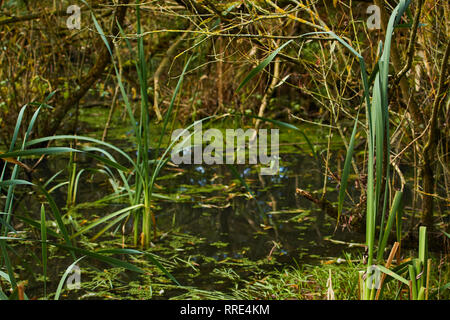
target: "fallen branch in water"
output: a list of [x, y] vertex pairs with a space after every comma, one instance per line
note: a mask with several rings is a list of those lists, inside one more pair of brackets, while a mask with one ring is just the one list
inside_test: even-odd
[[[297, 188], [296, 193], [302, 196], [310, 201], [314, 203], [319, 207], [329, 216], [335, 219], [339, 218], [338, 217], [338, 211], [336, 207], [329, 201], [323, 197], [319, 199], [309, 192], [299, 188]], [[361, 230], [365, 227], [364, 220], [362, 217], [361, 212], [362, 204], [360, 203], [351, 210], [347, 217], [347, 222], [343, 225], [349, 227], [350, 225], [357, 230]]]

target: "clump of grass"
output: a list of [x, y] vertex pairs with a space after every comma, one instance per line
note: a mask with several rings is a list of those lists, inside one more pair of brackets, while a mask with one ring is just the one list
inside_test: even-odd
[[[178, 82], [173, 93], [171, 101], [163, 120], [163, 125], [161, 130], [153, 159], [149, 159], [150, 145], [150, 118], [147, 89], [148, 85], [147, 65], [142, 31], [139, 1], [137, 1], [136, 11], [137, 25], [137, 48], [135, 64], [138, 75], [141, 96], [139, 118], [135, 118], [132, 105], [128, 98], [122, 79], [114, 58], [114, 54], [104, 33], [93, 13], [92, 18], [95, 26], [111, 56], [118, 83], [135, 137], [137, 146], [137, 155], [135, 159], [127, 158], [132, 164], [131, 174], [135, 176], [135, 183], [132, 189], [128, 184], [128, 179], [122, 178], [127, 193], [133, 210], [134, 226], [134, 241], [135, 247], [140, 242], [142, 247], [149, 248], [151, 239], [151, 234], [153, 230], [153, 239], [156, 239], [157, 234], [155, 214], [152, 210], [152, 199], [155, 195], [154, 190], [155, 181], [164, 165], [169, 161], [170, 151], [178, 141], [175, 138], [161, 155], [160, 150], [164, 136], [168, 134], [168, 124], [174, 110], [176, 99], [181, 90], [184, 78], [192, 58], [188, 59], [179, 78]], [[118, 26], [130, 52], [134, 51], [121, 26]], [[109, 228], [126, 218], [130, 215], [123, 215], [108, 224]], [[179, 137], [195, 125], [195, 123], [186, 128]], [[198, 121], [204, 121], [215, 117], [211, 116]], [[108, 217], [103, 222], [109, 221], [112, 217]], [[114, 163], [116, 168], [119, 163]]]
[[[177, 284], [176, 280], [160, 263], [154, 255], [130, 249], [116, 249], [95, 251], [78, 247], [74, 239], [79, 233], [72, 234], [64, 221], [62, 212], [49, 192], [46, 188], [50, 181], [41, 186], [19, 178], [21, 169], [30, 170], [26, 165], [21, 162], [22, 157], [37, 157], [65, 153], [83, 153], [121, 171], [128, 170], [112, 160], [96, 155], [90, 151], [102, 151], [97, 148], [89, 148], [83, 151], [72, 148], [64, 147], [28, 148], [46, 141], [70, 139], [93, 141], [97, 140], [85, 137], [71, 136], [49, 137], [28, 141], [43, 104], [34, 112], [21, 143], [19, 143], [19, 135], [27, 106], [22, 108], [16, 123], [14, 134], [8, 152], [0, 153], [0, 158], [3, 162], [3, 167], [0, 176], [0, 191], [7, 193], [3, 210], [0, 214], [0, 244], [1, 264], [0, 268], [7, 272], [0, 270], [0, 278], [8, 284], [12, 292], [9, 296], [0, 288], [0, 299], [28, 299], [24, 289], [24, 283], [17, 278], [9, 254], [13, 250], [9, 242], [19, 243], [32, 241], [41, 245], [41, 261], [44, 279], [44, 297], [48, 296], [47, 287], [48, 271], [50, 260], [48, 253], [48, 246], [56, 247], [69, 253], [74, 262], [65, 270], [54, 295], [55, 299], [59, 299], [66, 279], [73, 266], [88, 257], [113, 266], [139, 273], [145, 273], [142, 269], [133, 264], [111, 256], [112, 255], [145, 255], [148, 260], [158, 268], [172, 281]], [[56, 231], [46, 225], [51, 216], [46, 213], [45, 205], [41, 205], [40, 217], [38, 221], [17, 215], [14, 211], [14, 202], [16, 198], [16, 188], [22, 186], [35, 187], [46, 199], [56, 227]], [[21, 220], [27, 227], [38, 230], [41, 239], [25, 238], [15, 230], [11, 223], [13, 217]], [[75, 179], [70, 179], [69, 183], [74, 189], [68, 196], [74, 201], [76, 192], [76, 184], [79, 178], [80, 172]], [[126, 208], [115, 212], [116, 216], [132, 210], [134, 208]], [[8, 177], [6, 168], [7, 165], [13, 165], [13, 169]], [[110, 157], [107, 151], [102, 152]], [[71, 177], [75, 176], [73, 170]], [[49, 180], [54, 179], [57, 174]]]
[[[345, 259], [338, 263], [315, 265], [304, 264], [300, 266], [283, 268], [257, 274], [246, 279], [236, 278], [236, 273], [230, 276], [235, 282], [235, 289], [223, 292], [216, 291], [207, 293], [202, 290], [190, 290], [176, 299], [216, 299], [230, 296], [234, 299], [255, 300], [325, 300], [329, 289], [329, 280], [331, 276], [334, 296], [338, 300], [356, 300], [361, 299], [358, 286], [358, 272], [367, 268], [361, 261], [363, 259], [354, 259], [349, 255], [345, 255]], [[431, 289], [429, 293], [429, 299], [450, 299], [450, 290], [444, 285], [448, 279], [450, 268], [433, 257], [432, 264], [437, 265], [441, 264], [440, 270], [435, 269], [429, 273], [429, 285]], [[383, 299], [397, 299], [406, 300], [410, 299], [410, 292], [408, 287], [402, 286], [391, 278], [385, 285], [383, 289]]]
[[[387, 28], [384, 44], [380, 43], [380, 57], [370, 80], [367, 74], [364, 58], [342, 39], [332, 32], [325, 32], [336, 39], [358, 57], [360, 62], [363, 87], [366, 106], [366, 116], [368, 124], [367, 132], [368, 142], [368, 158], [366, 196], [367, 194], [366, 215], [366, 243], [368, 250], [368, 267], [363, 287], [363, 299], [374, 299], [376, 291], [374, 283], [375, 279], [371, 277], [372, 269], [376, 261], [381, 262], [395, 218], [399, 219], [399, 214], [401, 210], [401, 204], [402, 190], [395, 192], [395, 197], [385, 226], [385, 218], [389, 202], [389, 194], [393, 193], [390, 176], [390, 153], [389, 112], [389, 99], [388, 95], [389, 81], [390, 52], [392, 39], [395, 26], [399, 23], [402, 16], [410, 4], [410, 0], [401, 0], [391, 15]], [[341, 214], [352, 159], [357, 127], [357, 117], [350, 142], [342, 176], [338, 205], [339, 215]], [[375, 241], [377, 228], [379, 228], [378, 253], [375, 257]], [[376, 222], [381, 215], [380, 225]], [[372, 81], [373, 79], [373, 86], [371, 91]]]

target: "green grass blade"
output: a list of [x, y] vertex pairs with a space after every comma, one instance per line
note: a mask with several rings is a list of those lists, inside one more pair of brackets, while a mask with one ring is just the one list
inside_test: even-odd
[[47, 231], [46, 224], [45, 209], [43, 203], [41, 206], [41, 231], [42, 251], [42, 262], [44, 281], [44, 297], [48, 296], [47, 295]]
[[[41, 222], [37, 222], [29, 218], [17, 215], [14, 215], [15, 218], [24, 222], [28, 225], [40, 231], [42, 227], [41, 226]], [[54, 231], [48, 228], [46, 228], [47, 237], [50, 236], [51, 236], [57, 239], [60, 238], [60, 235]]]
[[106, 166], [114, 168], [123, 172], [130, 172], [130, 170], [117, 162], [109, 159], [86, 151], [93, 151], [93, 148], [82, 148], [84, 149], [82, 150], [87, 152], [85, 154], [86, 156], [94, 159], [106, 165]]
[[17, 284], [14, 273], [8, 253], [6, 246], [6, 240], [1, 240], [0, 238], [0, 251], [2, 254], [3, 258], [3, 262], [6, 268], [11, 286], [14, 290], [17, 286]]
[[95, 241], [104, 233], [117, 224], [124, 219], [130, 215], [130, 214], [131, 213], [127, 212], [123, 214], [118, 216], [117, 218], [110, 222], [96, 234], [89, 240], [91, 241]]
[[361, 54], [356, 51], [353, 47], [346, 42], [340, 37], [335, 34], [334, 32], [330, 31], [321, 31], [317, 32], [312, 32], [304, 34], [303, 35], [303, 36], [314, 35], [324, 34], [329, 35], [334, 38], [343, 45], [349, 50], [356, 56], [359, 58], [357, 59], [362, 59], [362, 58]]
[[289, 40], [274, 51], [255, 68], [253, 69], [241, 83], [235, 92], [239, 92], [241, 89], [243, 87], [254, 77], [266, 67], [278, 54], [281, 50], [293, 41], [294, 40]]
[[[43, 193], [46, 198], [48, 202], [54, 217], [56, 220], [58, 226], [63, 238], [64, 239], [67, 246], [72, 247], [72, 243], [71, 243], [69, 234], [62, 219], [62, 216], [52, 196], [43, 188], [39, 186], [40, 191]], [[75, 254], [71, 252], [74, 259], [76, 259]]]
[[26, 143], [26, 146], [29, 146], [49, 141], [68, 140], [73, 140], [84, 141], [93, 143], [104, 146], [111, 149], [115, 151], [121, 155], [126, 159], [133, 165], [137, 173], [140, 173], [139, 169], [136, 164], [134, 160], [125, 152], [119, 148], [109, 143], [93, 138], [84, 136], [68, 135], [60, 135], [58, 136], [54, 136], [41, 138], [32, 140]]
[[72, 247], [56, 243], [52, 245], [68, 250], [69, 251], [73, 251], [82, 255], [90, 257], [102, 262], [106, 263], [114, 267], [119, 267], [138, 273], [144, 274], [145, 272], [140, 268], [128, 262], [120, 260], [116, 258], [111, 257], [92, 251], [83, 249], [76, 247]]
[[346, 157], [344, 164], [344, 168], [342, 173], [339, 191], [338, 202], [338, 215], [336, 225], [338, 225], [342, 212], [344, 201], [346, 191], [348, 183], [348, 178], [350, 173], [351, 165], [352, 160], [354, 151], [355, 139], [357, 131], [358, 117], [359, 113], [356, 118], [351, 138], [349, 144]]
[[106, 47], [110, 54], [111, 58], [115, 71], [119, 86], [128, 114], [130, 118], [130, 122], [132, 126], [138, 141], [138, 145], [141, 145], [140, 141], [140, 137], [138, 133], [140, 132], [135, 120], [132, 108], [127, 95], [122, 81], [121, 76], [114, 59], [114, 56], [109, 43], [105, 35], [103, 30], [99, 24], [93, 12], [91, 12], [91, 16], [97, 31], [100, 35]]
[[428, 269], [427, 271], [428, 259], [428, 250], [427, 231], [427, 227], [422, 225], [419, 229], [419, 257], [420, 263], [422, 267], [422, 275], [418, 282], [418, 286], [419, 288], [425, 286], [424, 284], [426, 284], [427, 280], [426, 280]]
[[10, 300], [8, 298], [1, 289], [0, 287], [0, 300]]
[[172, 96], [170, 104], [165, 116], [163, 126], [158, 144], [157, 151], [158, 153], [161, 146], [162, 140], [165, 134], [167, 125], [173, 109], [178, 93], [181, 88], [184, 78], [185, 74], [190, 63], [192, 59], [192, 55], [186, 63], [180, 76], [178, 81], [174, 92]]
[[49, 179], [47, 180], [43, 186], [43, 188], [45, 188], [52, 182], [63, 172], [64, 172], [64, 170], [60, 170]]
[[59, 300], [60, 295], [64, 284], [69, 274], [78, 262], [79, 262], [86, 257], [84, 256], [78, 259], [69, 266], [64, 273], [58, 285], [55, 295], [54, 300]]
[[391, 270], [381, 265], [377, 265], [377, 268], [379, 268], [381, 272], [382, 272], [395, 279], [409, 286], [409, 284], [408, 280], [407, 280]]
[[[178, 136], [174, 138], [166, 149], [164, 153], [162, 154], [161, 159], [156, 162], [157, 166], [153, 172], [150, 182], [150, 192], [152, 192], [153, 186], [160, 171], [162, 167], [166, 164], [169, 159], [169, 152], [171, 152], [172, 148], [178, 143], [178, 139], [183, 136], [184, 133], [189, 132], [189, 130], [193, 127], [195, 127], [195, 125], [217, 117], [217, 116], [212, 115], [214, 116], [209, 116], [202, 119], [196, 121], [184, 129]], [[191, 133], [185, 138], [190, 138], [194, 135], [196, 131], [195, 131]]]
[[415, 269], [413, 265], [409, 265], [408, 268], [409, 268], [409, 272], [411, 284], [412, 300], [417, 300], [417, 296], [418, 292], [417, 291], [417, 287], [416, 274]]
[[35, 185], [32, 183], [24, 180], [16, 179], [14, 180], [12, 180], [0, 181], [0, 187], [12, 186], [17, 185]]
[[108, 250], [103, 250], [98, 252], [104, 253], [123, 254], [142, 254], [146, 257], [154, 264], [170, 279], [179, 286], [181, 286], [181, 284], [175, 279], [171, 273], [167, 271], [161, 263], [157, 260], [156, 256], [150, 253], [138, 251], [139, 250], [129, 249], [112, 249]]
[[19, 113], [16, 121], [16, 125], [14, 130], [13, 135], [10, 146], [9, 150], [10, 152], [13, 150], [14, 150], [19, 133], [21, 125], [22, 125], [22, 120], [27, 106], [23, 106], [25, 107], [22, 107]]
[[426, 291], [424, 287], [420, 287], [420, 291], [419, 289], [417, 300], [425, 300], [425, 291]]
[[106, 222], [124, 213], [126, 213], [130, 212], [139, 208], [141, 208], [144, 206], [141, 204], [137, 204], [139, 205], [136, 205], [121, 209], [104, 217], [81, 229], [81, 230], [74, 234], [70, 237], [71, 239], [75, 238], [102, 223]]
[[379, 261], [383, 258], [383, 254], [385, 249], [387, 245], [388, 239], [393, 226], [394, 220], [397, 215], [398, 210], [400, 210], [403, 192], [401, 191], [397, 191], [394, 197], [393, 205], [392, 206], [389, 215], [385, 230], [384, 229], [383, 237], [380, 243], [378, 250], [377, 260]]
[[39, 107], [34, 113], [29, 123], [25, 136], [23, 141], [23, 145], [24, 145], [31, 134], [31, 132], [33, 128], [39, 114], [41, 109], [41, 107]]
[[46, 148], [40, 148], [24, 150], [16, 151], [9, 152], [0, 154], [0, 159], [9, 158], [13, 158], [31, 156], [36, 156], [49, 155], [62, 153], [79, 152], [81, 152], [77, 150], [72, 148], [62, 147], [50, 147]]

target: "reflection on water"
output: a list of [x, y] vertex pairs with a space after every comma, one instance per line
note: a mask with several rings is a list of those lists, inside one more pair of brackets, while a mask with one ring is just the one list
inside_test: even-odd
[[[261, 176], [258, 166], [242, 165], [235, 165], [236, 170], [249, 186], [255, 197], [251, 196], [226, 165], [182, 165], [178, 167], [166, 166], [157, 182], [157, 192], [168, 195], [179, 201], [157, 200], [155, 211], [158, 229], [163, 232], [174, 230], [204, 238], [205, 242], [197, 248], [198, 253], [220, 260], [229, 257], [240, 258], [245, 251], [245, 257], [256, 260], [266, 257], [271, 253], [283, 262], [309, 261], [311, 256], [329, 257], [339, 256], [344, 246], [331, 243], [327, 238], [337, 239], [348, 242], [352, 241], [363, 242], [363, 236], [355, 233], [344, 232], [339, 228], [335, 231], [335, 220], [328, 217], [309, 201], [297, 195], [295, 191], [298, 187], [313, 191], [321, 191], [323, 179], [314, 159], [308, 155], [296, 154], [282, 154], [279, 175]], [[87, 175], [81, 180], [76, 202], [81, 203], [99, 200], [111, 192], [105, 178], [97, 174], [92, 179]], [[67, 165], [67, 160], [61, 159], [57, 161], [44, 162], [38, 172], [47, 179]], [[57, 189], [54, 195], [59, 206], [64, 207], [66, 197], [62, 189]], [[77, 158], [80, 167], [95, 167], [96, 163], [89, 158]], [[326, 196], [330, 199], [337, 198], [337, 189], [330, 186]], [[209, 245], [216, 242], [229, 244], [221, 248]], [[109, 211], [117, 210], [116, 204]], [[131, 220], [128, 226], [131, 232]], [[101, 211], [107, 213], [108, 208]]]
[[310, 255], [331, 256], [340, 255], [342, 247], [333, 245], [325, 239], [331, 235], [337, 239], [349, 241], [349, 237], [362, 241], [360, 236], [335, 229], [335, 221], [327, 217], [307, 200], [296, 195], [295, 190], [299, 187], [315, 190], [321, 188], [322, 178], [315, 169], [311, 169], [315, 164], [311, 158], [296, 154], [294, 155], [283, 155], [279, 174], [274, 176], [261, 176], [256, 168], [245, 166], [237, 166], [237, 170], [256, 195], [253, 199], [225, 165], [210, 166], [190, 165], [183, 166], [184, 173], [169, 180], [161, 180], [161, 184], [169, 194], [189, 194], [189, 199], [183, 202], [160, 202], [157, 214], [158, 227], [162, 230], [177, 228], [183, 232], [206, 238], [208, 244], [220, 241], [228, 244], [224, 250], [205, 245], [203, 254], [221, 259], [225, 257], [240, 257], [244, 250], [248, 258], [257, 260], [268, 256], [276, 243], [276, 252], [284, 262], [293, 259], [298, 260], [300, 256], [307, 258], [306, 251]]
[[[341, 256], [343, 249], [347, 252], [360, 250], [330, 241], [330, 238], [346, 242], [364, 242], [363, 235], [335, 229], [335, 220], [327, 216], [310, 202], [296, 194], [296, 188], [302, 188], [312, 192], [322, 191], [323, 177], [318, 168], [316, 160], [307, 153], [281, 153], [280, 169], [277, 175], [260, 175], [260, 167], [247, 165], [235, 165], [236, 170], [252, 191], [253, 198], [227, 165], [183, 165], [176, 167], [170, 164], [165, 167], [157, 181], [156, 192], [170, 196], [174, 201], [154, 199], [155, 213], [160, 236], [152, 251], [163, 257], [170, 258], [175, 254], [178, 258], [195, 263], [201, 270], [200, 275], [193, 278], [187, 275], [193, 271], [188, 268], [175, 268], [170, 271], [180, 282], [201, 288], [216, 289], [211, 258], [217, 263], [225, 261], [236, 261], [236, 268], [242, 260], [260, 261], [259, 268], [272, 269], [276, 266], [318, 262], [322, 259]], [[77, 203], [87, 203], [99, 200], [112, 192], [105, 175], [86, 173], [81, 177], [77, 195]], [[68, 159], [52, 157], [51, 161], [43, 161], [36, 175], [45, 182], [57, 172], [67, 167]], [[76, 214], [81, 218], [90, 220], [95, 216], [99, 217], [124, 207], [126, 204], [115, 203], [101, 208], [80, 209], [70, 214]], [[77, 169], [99, 167], [95, 160], [77, 154]], [[174, 245], [170, 235], [185, 235], [201, 239], [187, 248], [186, 240]], [[66, 189], [60, 188], [53, 192], [57, 205], [62, 209], [66, 204]], [[327, 192], [327, 198], [335, 200], [337, 196], [336, 182], [330, 182]], [[38, 202], [29, 199], [27, 206], [35, 213], [39, 212]], [[131, 234], [132, 222], [130, 218], [125, 230], [126, 234]], [[67, 181], [67, 176], [62, 175], [54, 183]], [[108, 241], [112, 238], [106, 233], [99, 241]]]

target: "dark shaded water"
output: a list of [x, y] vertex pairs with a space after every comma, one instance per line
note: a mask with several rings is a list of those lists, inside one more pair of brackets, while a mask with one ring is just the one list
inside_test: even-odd
[[[258, 167], [246, 165], [237, 165], [236, 169], [249, 186], [255, 197], [251, 196], [226, 165], [203, 166], [199, 165], [166, 166], [157, 182], [156, 192], [169, 196], [174, 200], [156, 200], [154, 204], [159, 236], [150, 251], [170, 261], [176, 259], [178, 263], [167, 268], [181, 284], [205, 290], [226, 290], [233, 286], [233, 282], [217, 273], [218, 267], [225, 266], [230, 267], [243, 279], [248, 279], [259, 273], [290, 265], [315, 264], [338, 257], [345, 251], [355, 253], [354, 258], [358, 258], [363, 249], [359, 246], [353, 246], [349, 243], [364, 243], [364, 235], [335, 228], [335, 221], [307, 200], [297, 195], [295, 191], [298, 187], [311, 191], [322, 192], [323, 178], [313, 157], [304, 152], [293, 154], [281, 154], [280, 171], [276, 176], [260, 176]], [[77, 203], [93, 203], [112, 192], [104, 175], [88, 173], [81, 178], [77, 196]], [[71, 213], [73, 219], [90, 221], [128, 205], [119, 203], [97, 208], [80, 209]], [[67, 165], [67, 158], [43, 163], [38, 173], [44, 181]], [[96, 168], [96, 163], [91, 158], [78, 157], [78, 168]], [[59, 206], [64, 208], [66, 199], [65, 189], [55, 190], [54, 196]], [[119, 240], [110, 245], [111, 234], [106, 234], [96, 241], [106, 247], [117, 247]], [[330, 199], [337, 198], [336, 184], [330, 180], [327, 195]], [[168, 298], [181, 292], [174, 290], [168, 290], [159, 297]], [[130, 220], [125, 231], [131, 245], [132, 224]], [[56, 272], [61, 272], [71, 263], [69, 258]], [[129, 281], [142, 281], [135, 275], [129, 274]], [[114, 238], [120, 239], [122, 233], [119, 229]], [[30, 198], [28, 205], [34, 207], [36, 202]], [[66, 181], [67, 177], [61, 177], [61, 181]], [[123, 292], [125, 298], [129, 292]]]
[[[168, 196], [173, 200], [155, 199], [153, 204], [157, 221], [158, 237], [149, 251], [163, 258], [166, 267], [181, 284], [205, 290], [226, 290], [234, 285], [233, 281], [224, 278], [218, 271], [223, 267], [230, 268], [246, 281], [259, 273], [290, 265], [317, 264], [343, 256], [343, 252], [352, 253], [352, 259], [359, 259], [363, 249], [359, 244], [364, 243], [364, 235], [334, 227], [337, 222], [309, 201], [296, 194], [297, 187], [322, 196], [324, 177], [304, 139], [291, 131], [280, 130], [280, 172], [273, 176], [261, 176], [258, 167], [253, 165], [235, 165], [236, 170], [253, 192], [254, 198], [227, 165], [182, 165], [178, 167], [168, 164], [162, 171], [156, 183], [155, 192]], [[64, 215], [70, 225], [86, 225], [107, 214], [128, 206], [130, 204], [118, 202], [99, 205], [94, 203], [113, 192], [107, 177], [103, 174], [86, 171], [80, 178], [76, 201], [78, 208]], [[123, 243], [131, 246], [132, 224], [131, 218], [124, 229], [119, 226], [110, 230], [115, 234], [106, 233], [92, 245], [81, 239], [79, 245], [95, 248], [117, 248]], [[68, 181], [68, 159], [64, 157], [53, 157], [41, 164], [33, 179], [42, 184], [60, 170], [65, 170], [49, 187]], [[328, 130], [323, 131], [314, 127], [305, 127], [305, 131], [319, 155], [327, 149], [326, 136]], [[52, 268], [51, 287], [56, 287], [62, 272], [73, 262], [63, 253], [59, 260], [48, 264]], [[42, 199], [36, 200], [36, 195], [24, 197], [21, 206], [37, 219]], [[129, 141], [129, 134], [121, 130], [111, 142], [134, 155], [135, 147]], [[77, 154], [77, 170], [101, 168], [94, 159]], [[343, 160], [339, 143], [333, 137], [333, 155], [330, 161], [331, 171], [336, 172], [338, 162]], [[52, 193], [59, 208], [66, 207], [67, 187], [63, 186]], [[328, 177], [326, 190], [329, 201], [336, 201], [338, 191], [336, 181]], [[127, 272], [123, 284], [133, 281], [143, 286], [147, 280]], [[90, 266], [102, 270], [105, 266], [89, 259]], [[179, 291], [167, 290], [160, 297], [172, 297]], [[131, 294], [125, 289], [120, 295], [126, 298]], [[103, 226], [98, 226], [89, 234], [93, 235]], [[39, 270], [40, 266], [31, 264], [30, 268]], [[35, 246], [35, 254], [39, 256], [39, 246]], [[89, 279], [94, 279], [99, 275], [94, 273]], [[88, 292], [99, 290], [95, 287]]]

